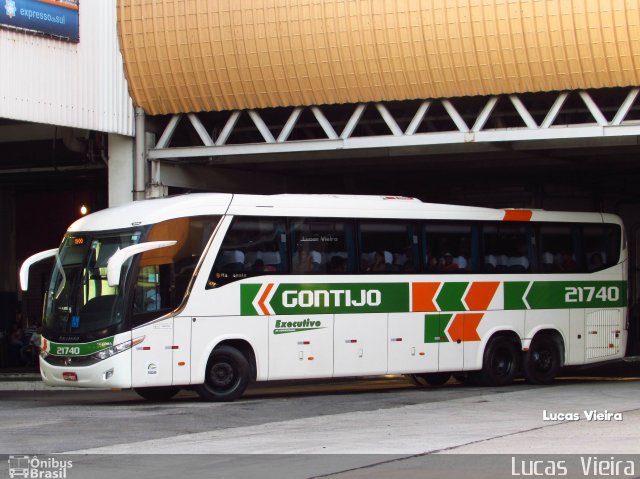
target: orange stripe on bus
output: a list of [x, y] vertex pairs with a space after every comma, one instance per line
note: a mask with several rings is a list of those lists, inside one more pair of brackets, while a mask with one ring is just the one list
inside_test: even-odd
[[530, 221], [532, 217], [532, 210], [505, 210], [505, 215], [504, 213], [503, 221]]
[[486, 311], [490, 304], [500, 283], [501, 282], [473, 282], [470, 287], [465, 298], [465, 301], [470, 311]]
[[273, 283], [269, 283], [266, 288], [258, 303], [259, 306], [264, 315], [269, 315], [270, 313], [265, 304], [265, 301], [274, 285]]
[[457, 313], [454, 317], [447, 331], [452, 341], [456, 342], [459, 340], [463, 342], [468, 341], [481, 341], [477, 331], [478, 326], [484, 315], [483, 313]]
[[441, 283], [437, 282], [433, 282], [429, 283], [412, 283], [412, 311], [417, 312], [437, 312], [438, 310], [434, 302], [434, 297]]

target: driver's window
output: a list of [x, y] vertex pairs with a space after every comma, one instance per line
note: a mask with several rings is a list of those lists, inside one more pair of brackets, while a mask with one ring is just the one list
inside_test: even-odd
[[160, 265], [141, 266], [138, 273], [135, 289], [134, 302], [134, 312], [142, 313], [145, 312], [154, 312], [163, 309], [163, 296], [165, 305], [168, 299], [167, 296], [168, 291], [162, 292], [163, 286], [160, 282]]

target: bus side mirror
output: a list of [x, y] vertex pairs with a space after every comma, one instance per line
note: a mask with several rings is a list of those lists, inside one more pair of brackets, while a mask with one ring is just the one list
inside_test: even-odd
[[44, 251], [35, 254], [26, 259], [22, 264], [20, 268], [19, 274], [20, 284], [22, 291], [28, 291], [29, 270], [31, 265], [38, 262], [55, 256], [58, 252], [58, 248], [55, 248]]
[[136, 244], [127, 247], [117, 251], [109, 259], [107, 265], [107, 281], [109, 286], [114, 287], [119, 284], [122, 265], [130, 258], [135, 255], [143, 252], [167, 247], [175, 245], [178, 241], [174, 240], [168, 240], [166, 241], [155, 241]]

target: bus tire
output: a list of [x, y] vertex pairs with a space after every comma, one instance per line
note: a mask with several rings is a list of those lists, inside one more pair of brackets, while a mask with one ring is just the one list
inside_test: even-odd
[[483, 356], [483, 365], [482, 369], [473, 375], [473, 379], [478, 385], [487, 386], [504, 386], [510, 384], [513, 380], [519, 368], [520, 351], [518, 345], [514, 339], [504, 336], [497, 336], [490, 339], [485, 349]]
[[144, 387], [134, 388], [135, 392], [141, 397], [150, 401], [159, 402], [168, 401], [173, 397], [180, 391], [180, 387], [167, 386], [165, 387]]
[[551, 384], [554, 380], [560, 367], [560, 354], [558, 346], [555, 340], [549, 336], [545, 335], [537, 335], [532, 341], [528, 351], [524, 354], [523, 363], [523, 374], [527, 382], [534, 384]]
[[241, 396], [245, 390], [249, 382], [250, 374], [250, 366], [246, 357], [239, 351], [235, 348], [223, 345], [214, 349], [208, 361], [205, 376], [205, 382], [195, 388], [200, 397], [208, 401], [225, 402], [233, 401]]
[[418, 374], [413, 374], [409, 375], [410, 380], [417, 386], [420, 387], [432, 386], [434, 387], [441, 386], [447, 383], [451, 377], [451, 373], [422, 373]]

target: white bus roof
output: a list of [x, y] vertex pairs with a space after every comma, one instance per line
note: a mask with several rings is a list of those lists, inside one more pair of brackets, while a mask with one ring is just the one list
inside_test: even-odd
[[79, 219], [70, 226], [69, 231], [87, 231], [120, 229], [140, 225], [146, 225], [185, 216], [220, 215], [224, 214], [262, 216], [277, 216], [379, 218], [418, 219], [446, 219], [498, 221], [506, 220], [576, 222], [606, 222], [621, 223], [616, 215], [602, 215], [597, 213], [554, 212], [539, 210], [498, 209], [429, 203], [423, 203], [419, 199], [397, 196], [316, 195], [299, 194], [253, 195], [214, 193], [196, 193], [158, 199], [140, 201], [99, 211]]

